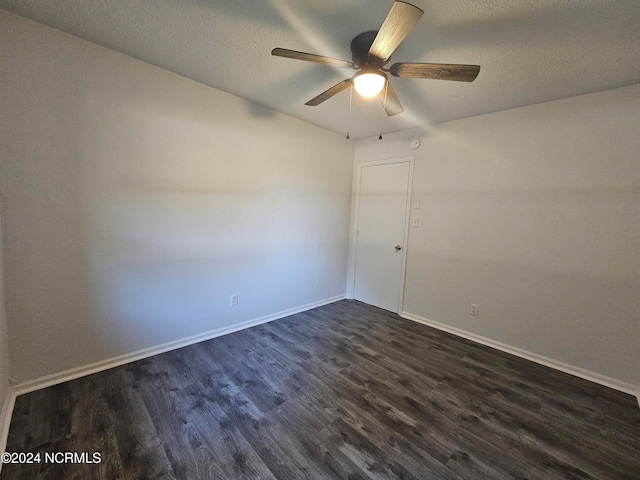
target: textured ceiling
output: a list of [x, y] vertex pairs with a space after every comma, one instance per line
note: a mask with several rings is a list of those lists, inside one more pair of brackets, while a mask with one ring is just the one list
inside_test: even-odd
[[[350, 60], [349, 41], [360, 32], [378, 29], [392, 4], [390, 0], [0, 0], [0, 7], [147, 62], [335, 132], [346, 134], [349, 122], [349, 89], [316, 107], [304, 106], [307, 100], [353, 73], [349, 70], [270, 56], [271, 48], [281, 47]], [[425, 14], [394, 54], [390, 61], [478, 64], [483, 68], [474, 83], [391, 78], [406, 111], [395, 117], [383, 117], [380, 104], [354, 96], [350, 130], [352, 138], [375, 136], [381, 131], [390, 132], [638, 83], [640, 83], [640, 0], [412, 0]]]

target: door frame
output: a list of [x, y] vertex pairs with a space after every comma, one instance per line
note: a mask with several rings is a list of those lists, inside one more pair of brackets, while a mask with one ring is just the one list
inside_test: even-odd
[[360, 189], [362, 174], [362, 169], [366, 167], [399, 163], [409, 163], [409, 172], [403, 239], [402, 261], [399, 290], [399, 299], [396, 313], [400, 314], [403, 310], [405, 278], [411, 208], [414, 162], [415, 156], [404, 156], [400, 157], [361, 162], [357, 164], [357, 171], [354, 183], [354, 192], [353, 219], [351, 227], [350, 244], [351, 256], [350, 254], [347, 284], [347, 298], [354, 298], [356, 280], [355, 275], [357, 255], [358, 228], [359, 224], [360, 194]]

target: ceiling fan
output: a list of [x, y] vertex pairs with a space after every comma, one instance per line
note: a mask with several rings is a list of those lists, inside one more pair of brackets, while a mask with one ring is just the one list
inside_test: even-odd
[[439, 64], [429, 63], [394, 63], [389, 69], [385, 67], [394, 51], [415, 25], [424, 12], [418, 7], [402, 1], [395, 1], [379, 31], [367, 31], [356, 36], [351, 42], [352, 62], [281, 48], [273, 48], [271, 55], [359, 70], [352, 78], [345, 79], [308, 101], [305, 105], [316, 106], [353, 85], [357, 92], [366, 97], [378, 96], [388, 116], [393, 116], [405, 111], [385, 72], [389, 72], [393, 76], [403, 78], [419, 78], [471, 82], [476, 78], [480, 70], [480, 65]]

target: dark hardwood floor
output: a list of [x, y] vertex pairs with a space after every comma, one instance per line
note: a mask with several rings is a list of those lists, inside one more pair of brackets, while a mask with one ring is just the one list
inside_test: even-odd
[[7, 452], [99, 452], [101, 463], [41, 463], [28, 465], [4, 464], [0, 479], [69, 479], [332, 479], [400, 478], [427, 479], [640, 479], [640, 412], [636, 398], [400, 318], [393, 314], [353, 301], [343, 301], [18, 397], [10, 429]]

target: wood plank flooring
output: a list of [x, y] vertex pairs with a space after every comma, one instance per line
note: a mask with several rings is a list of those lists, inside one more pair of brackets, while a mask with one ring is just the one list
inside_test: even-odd
[[344, 301], [28, 394], [17, 398], [6, 451], [39, 453], [54, 452], [100, 453], [101, 463], [74, 463], [4, 464], [1, 480], [68, 479], [390, 479], [577, 479], [636, 480], [640, 478], [640, 408], [633, 397], [403, 319], [391, 313], [354, 301]]

